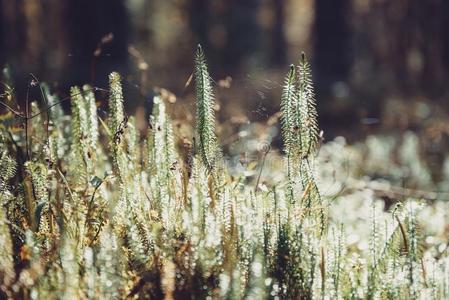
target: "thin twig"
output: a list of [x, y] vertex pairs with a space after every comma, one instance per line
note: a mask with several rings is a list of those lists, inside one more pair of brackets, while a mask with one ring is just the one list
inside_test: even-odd
[[[48, 107], [48, 100], [43, 90], [40, 82], [36, 76], [32, 73], [30, 73], [30, 75], [35, 81], [39, 88], [41, 95], [41, 99], [46, 103], [44, 104]], [[46, 111], [46, 140], [48, 144], [49, 136], [49, 132], [50, 114], [50, 110], [48, 109]]]
[[[0, 104], [8, 110], [12, 112], [15, 116], [26, 120], [27, 119], [32, 119], [40, 115], [46, 111], [70, 99], [71, 97], [72, 96], [68, 96], [55, 103], [46, 107], [45, 109], [41, 110], [35, 114], [32, 115], [27, 117], [26, 113], [25, 115], [21, 112], [14, 109], [8, 105], [3, 101], [0, 101]], [[109, 90], [98, 87], [93, 87], [93, 88], [85, 90], [85, 92], [92, 91], [98, 91], [109, 92], [107, 91]], [[83, 93], [81, 92], [77, 94], [74, 94], [74, 96], [80, 95]]]

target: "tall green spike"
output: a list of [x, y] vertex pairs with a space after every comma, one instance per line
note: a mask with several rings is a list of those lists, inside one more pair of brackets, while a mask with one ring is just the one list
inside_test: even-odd
[[116, 72], [114, 72], [109, 75], [109, 84], [110, 88], [109, 103], [110, 121], [109, 125], [112, 136], [113, 135], [118, 132], [122, 123], [124, 119], [123, 102], [123, 96], [120, 75]]
[[281, 117], [282, 133], [286, 156], [288, 188], [287, 195], [290, 202], [293, 202], [293, 171], [294, 157], [297, 146], [295, 142], [295, 131], [296, 127], [295, 124], [294, 111], [297, 100], [296, 95], [296, 81], [295, 66], [291, 65], [285, 80], [284, 86], [281, 98], [281, 105], [282, 119]]
[[287, 156], [291, 156], [294, 154], [296, 146], [295, 143], [295, 132], [296, 128], [295, 119], [295, 106], [297, 101], [296, 88], [296, 81], [295, 66], [291, 65], [288, 73], [286, 77], [282, 94], [281, 99], [281, 108], [282, 116], [281, 120], [282, 128], [282, 133], [284, 142], [285, 150]]
[[301, 157], [308, 157], [317, 151], [319, 135], [318, 126], [316, 104], [315, 95], [313, 85], [310, 65], [303, 52], [299, 63], [298, 72], [298, 99], [296, 113], [297, 124], [299, 125], [300, 129]]
[[197, 120], [197, 132], [198, 142], [197, 149], [201, 156], [204, 164], [210, 172], [215, 166], [220, 155], [220, 151], [217, 137], [215, 131], [214, 101], [214, 97], [212, 87], [204, 53], [201, 46], [198, 45], [195, 57], [195, 66], [194, 75], [196, 87]]

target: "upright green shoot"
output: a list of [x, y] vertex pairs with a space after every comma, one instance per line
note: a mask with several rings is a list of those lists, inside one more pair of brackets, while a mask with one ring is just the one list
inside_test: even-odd
[[296, 79], [295, 66], [291, 65], [285, 81], [281, 99], [282, 125], [282, 134], [284, 143], [287, 167], [288, 192], [287, 190], [288, 196], [290, 202], [293, 202], [293, 165], [296, 152], [298, 152], [296, 140], [296, 135], [297, 127], [295, 121], [295, 106], [297, 102], [296, 87]]
[[215, 131], [214, 101], [214, 97], [212, 88], [211, 81], [207, 67], [205, 55], [200, 44], [198, 46], [195, 57], [195, 66], [194, 75], [196, 87], [197, 121], [197, 136], [198, 140], [197, 149], [201, 156], [204, 164], [210, 173], [216, 166], [218, 160], [220, 157], [220, 151], [217, 137]]

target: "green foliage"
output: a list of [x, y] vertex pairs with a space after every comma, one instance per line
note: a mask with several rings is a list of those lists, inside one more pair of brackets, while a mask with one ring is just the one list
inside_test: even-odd
[[98, 141], [98, 124], [97, 109], [96, 105], [95, 98], [92, 87], [88, 85], [83, 85], [83, 95], [85, 99], [85, 107], [87, 118], [87, 138], [89, 145], [92, 150], [96, 149]]
[[296, 143], [297, 135], [299, 129], [297, 126], [295, 116], [295, 107], [297, 102], [296, 93], [296, 79], [295, 66], [291, 65], [285, 81], [281, 99], [282, 123], [282, 131], [286, 156], [287, 172], [287, 189], [288, 197], [290, 202], [294, 201], [293, 189], [294, 181], [293, 183], [294, 171], [293, 166], [297, 160], [297, 155], [301, 149], [298, 149], [298, 143]]
[[197, 119], [197, 134], [198, 142], [197, 149], [201, 156], [203, 162], [209, 171], [213, 170], [220, 158], [220, 150], [218, 144], [218, 140], [215, 131], [214, 101], [214, 97], [210, 78], [206, 63], [206, 59], [202, 48], [199, 44], [195, 56], [195, 66], [194, 75], [196, 87]]
[[7, 150], [4, 146], [7, 140], [1, 136], [0, 137], [2, 144], [0, 147], [0, 192], [3, 198], [10, 194], [9, 189], [8, 181], [15, 175], [17, 165], [14, 159], [9, 155]]
[[[2, 246], [0, 249], [0, 296], [2, 292], [8, 294], [10, 298], [12, 293], [8, 293], [8, 288], [12, 283], [15, 276], [13, 256], [13, 247], [11, 237], [5, 212], [1, 208], [0, 213], [0, 243]], [[0, 199], [4, 200], [3, 195]]]
[[[0, 127], [0, 257], [0, 298], [13, 299], [327, 299], [401, 299], [424, 298], [443, 299], [448, 297], [448, 251], [445, 243], [427, 245], [428, 241], [444, 241], [444, 229], [437, 234], [433, 225], [427, 223], [426, 232], [419, 230], [429, 214], [443, 219], [448, 206], [442, 202], [442, 208], [428, 210], [412, 198], [391, 212], [385, 212], [382, 201], [358, 181], [354, 190], [346, 189], [344, 194], [328, 195], [322, 183], [327, 181], [339, 186], [355, 182], [349, 169], [344, 175], [342, 155], [351, 148], [334, 141], [322, 146], [323, 158], [318, 155], [319, 140], [316, 110], [309, 65], [303, 55], [298, 67], [291, 66], [286, 78], [281, 99], [282, 121], [281, 126], [285, 154], [270, 153], [270, 158], [285, 161], [285, 169], [267, 163], [268, 172], [278, 175], [276, 182], [263, 182], [263, 188], [254, 190], [255, 178], [229, 170], [223, 161], [216, 131], [212, 86], [202, 49], [198, 47], [195, 59], [195, 71], [197, 111], [195, 148], [187, 159], [183, 159], [170, 115], [170, 106], [160, 94], [155, 97], [146, 135], [137, 127], [137, 118], [124, 114], [122, 87], [118, 73], [110, 74], [109, 117], [105, 123], [97, 115], [95, 95], [89, 86], [71, 88], [71, 116], [66, 114], [56, 105], [51, 115], [53, 125], [46, 129], [44, 113], [30, 120], [30, 136]], [[341, 166], [327, 175], [323, 161], [329, 160]], [[56, 97], [44, 86], [49, 105], [57, 104]], [[44, 109], [35, 102], [31, 106], [36, 113]], [[357, 158], [352, 158], [351, 164], [361, 164]]]
[[318, 129], [315, 99], [311, 77], [310, 66], [303, 53], [296, 73], [295, 65], [291, 65], [288, 73], [286, 77], [281, 100], [282, 124], [282, 130], [286, 156], [287, 179], [288, 179], [286, 191], [291, 203], [295, 202], [295, 199], [299, 198], [299, 193], [295, 191], [295, 178], [299, 178], [303, 190], [301, 200], [301, 204], [308, 215], [312, 214], [316, 216], [319, 223], [321, 233], [325, 232], [326, 220], [324, 205], [315, 179], [314, 160], [318, 145]]
[[124, 120], [123, 101], [123, 96], [121, 83], [121, 79], [119, 73], [114, 72], [109, 75], [110, 94], [109, 97], [109, 110], [110, 114], [109, 121], [109, 127], [111, 134], [115, 134], [120, 131], [122, 124]]
[[300, 156], [304, 158], [315, 155], [318, 145], [318, 138], [319, 138], [317, 118], [316, 103], [310, 67], [310, 65], [306, 58], [304, 53], [302, 53], [298, 68], [299, 75], [297, 103], [296, 116], [296, 123], [300, 130], [300, 134], [299, 135], [301, 148], [300, 152]]
[[282, 121], [282, 131], [284, 143], [285, 151], [288, 159], [292, 158], [296, 156], [300, 153], [300, 149], [296, 139], [298, 135], [299, 130], [296, 113], [297, 98], [296, 85], [297, 84], [295, 66], [291, 65], [285, 81], [281, 99]]

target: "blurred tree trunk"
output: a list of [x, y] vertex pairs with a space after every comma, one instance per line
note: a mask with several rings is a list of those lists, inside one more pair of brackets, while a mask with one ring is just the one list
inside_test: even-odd
[[337, 125], [344, 126], [352, 126], [357, 122], [356, 105], [350, 101], [348, 81], [352, 64], [352, 49], [351, 45], [352, 32], [348, 22], [350, 16], [351, 0], [315, 0], [315, 19], [312, 37], [314, 41], [314, 50], [311, 57], [317, 96], [321, 103], [318, 107], [320, 119], [320, 124], [325, 128], [330, 128]]
[[243, 68], [251, 65], [250, 57], [260, 50], [261, 30], [257, 18], [257, 14], [259, 10], [260, 2], [259, 0], [248, 0], [244, 1], [234, 0], [229, 0], [228, 3], [229, 7], [226, 26], [228, 34], [227, 42], [224, 50], [225, 66], [229, 66], [231, 70], [243, 64]]
[[348, 23], [351, 1], [349, 0], [315, 0], [315, 28], [313, 37], [315, 41], [313, 56], [313, 61], [316, 68], [316, 74], [317, 82], [321, 90], [326, 90], [334, 83], [338, 81], [346, 81], [351, 67], [351, 50], [350, 45], [351, 31]]
[[0, 62], [2, 66], [6, 63], [14, 63], [15, 60], [18, 60], [18, 57], [22, 51], [24, 44], [20, 42], [24, 40], [24, 27], [23, 16], [21, 12], [21, 1], [0, 0]]
[[443, 55], [444, 67], [447, 73], [448, 71], [449, 73], [449, 1], [442, 1], [442, 5], [441, 9], [442, 15], [443, 16], [441, 26], [443, 41], [443, 51], [442, 49]]
[[245, 1], [231, 0], [219, 0], [215, 1], [197, 0], [190, 0], [186, 3], [189, 14], [189, 23], [196, 40], [203, 45], [211, 65], [217, 64], [221, 65], [220, 76], [225, 74], [236, 73], [239, 68], [252, 63], [250, 57], [260, 50], [260, 45], [261, 31], [257, 19], [257, 15], [260, 4], [260, 0], [249, 0]]
[[11, 66], [14, 81], [16, 90], [15, 91], [19, 104], [23, 106], [25, 102], [27, 86], [31, 79], [29, 74], [34, 73], [39, 79], [41, 74], [42, 69], [48, 66], [44, 62], [44, 54], [47, 44], [44, 43], [42, 27], [43, 19], [42, 7], [38, 0], [23, 1], [21, 0], [14, 1], [0, 0], [0, 21], [1, 25], [0, 40], [0, 61], [2, 68], [5, 63]]
[[209, 8], [207, 0], [192, 0], [188, 2], [187, 6], [189, 14], [189, 24], [193, 33], [195, 33], [197, 39], [197, 43], [201, 43], [203, 47], [207, 49], [209, 45], [208, 40], [208, 36], [207, 31], [209, 23]]
[[[70, 0], [65, 3], [65, 9], [67, 32], [69, 47], [69, 60], [65, 71], [67, 85], [78, 84], [89, 82], [95, 85], [105, 86], [107, 83], [107, 75], [114, 70], [126, 75], [128, 70], [128, 43], [130, 38], [129, 21], [126, 7], [124, 1], [118, 0], [100, 0], [96, 1], [84, 0]], [[111, 33], [114, 38], [101, 46], [101, 51], [94, 52], [99, 49], [102, 38]]]
[[445, 44], [449, 38], [449, 24], [445, 23], [445, 19], [449, 17], [448, 0], [421, 1], [415, 0], [413, 2], [414, 10], [419, 18], [419, 22], [420, 32], [417, 34], [419, 46], [422, 52], [424, 63], [422, 71], [418, 80], [421, 84], [421, 89], [428, 95], [432, 96], [432, 98], [441, 96], [444, 90], [448, 91], [447, 84], [449, 77], [449, 70], [445, 65], [445, 55], [447, 56], [447, 52], [445, 53]]
[[20, 0], [14, 1], [0, 0], [0, 51], [0, 65], [7, 63], [11, 66], [14, 79], [16, 86], [16, 92], [20, 103], [24, 103], [26, 96], [27, 86], [31, 79], [29, 74], [32, 73], [40, 80], [50, 82], [54, 80], [59, 80], [61, 69], [64, 64], [67, 53], [65, 53], [65, 35], [62, 16], [62, 7], [59, 1]]
[[286, 61], [286, 56], [287, 46], [284, 32], [285, 16], [285, 10], [284, 12], [286, 1], [284, 0], [272, 0], [272, 4], [274, 13], [274, 22], [272, 32], [272, 36], [271, 57], [270, 61], [273, 65], [281, 67], [285, 65]]
[[[371, 55], [377, 59], [379, 65], [383, 65], [383, 69], [389, 71], [393, 75], [392, 88], [398, 90], [403, 94], [410, 96], [423, 93], [434, 97], [441, 94], [447, 85], [448, 72], [444, 62], [445, 48], [449, 35], [447, 20], [449, 13], [447, 0], [435, 0], [431, 1], [409, 0], [409, 1], [385, 2], [375, 6], [376, 14], [383, 17], [377, 21], [380, 29], [380, 34], [371, 36], [372, 47], [377, 50]], [[380, 39], [379, 36], [386, 36]]]

